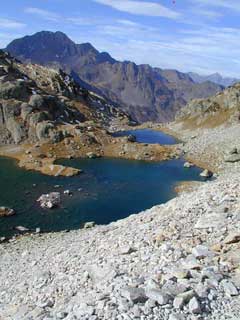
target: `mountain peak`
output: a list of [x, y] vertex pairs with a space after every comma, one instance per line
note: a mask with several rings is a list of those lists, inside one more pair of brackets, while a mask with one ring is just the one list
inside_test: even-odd
[[232, 85], [237, 82], [239, 82], [239, 80], [235, 78], [229, 77], [225, 77], [221, 75], [221, 74], [217, 72], [209, 75], [202, 75], [192, 72], [188, 73], [195, 83], [201, 83], [206, 81], [210, 81], [223, 86], [226, 87]]
[[13, 56], [17, 57], [21, 60], [29, 62], [30, 61], [34, 63], [59, 65], [67, 59], [77, 60], [81, 59], [86, 62], [89, 62], [93, 60], [99, 63], [107, 62], [114, 63], [115, 61], [108, 53], [104, 52], [100, 53], [97, 49], [94, 48], [92, 44], [88, 42], [80, 44], [77, 44], [73, 41], [64, 33], [60, 31], [53, 32], [51, 31], [41, 31], [31, 35], [29, 35], [19, 39], [14, 40], [7, 46], [6, 51], [10, 52]]

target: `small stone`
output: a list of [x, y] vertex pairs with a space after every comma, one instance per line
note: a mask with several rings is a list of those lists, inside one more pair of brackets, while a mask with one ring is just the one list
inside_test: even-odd
[[213, 256], [213, 254], [207, 247], [202, 245], [200, 245], [196, 246], [196, 247], [192, 249], [192, 253], [197, 259], [201, 259], [207, 257]]
[[173, 269], [171, 272], [171, 274], [172, 276], [177, 278], [178, 279], [185, 279], [189, 277], [189, 271], [185, 269]]
[[194, 297], [190, 300], [189, 305], [189, 311], [194, 314], [200, 314], [201, 312], [201, 308], [199, 303], [196, 297]]
[[184, 302], [184, 301], [183, 297], [175, 297], [173, 303], [174, 308], [177, 309], [182, 309], [185, 303]]
[[131, 134], [132, 135], [127, 136], [127, 141], [132, 142], [136, 142], [136, 136]]
[[41, 232], [41, 229], [39, 227], [35, 229], [37, 230], [34, 232], [39, 233]]
[[121, 247], [120, 252], [122, 255], [129, 254], [130, 254], [136, 251], [135, 249], [130, 246], [126, 245], [126, 246]]
[[72, 192], [69, 190], [64, 190], [63, 194], [64, 193], [66, 195], [72, 195]]
[[171, 314], [169, 317], [169, 320], [185, 320], [184, 315], [178, 313], [174, 313], [175, 314]]
[[29, 231], [29, 229], [23, 226], [16, 226], [15, 228], [16, 230], [21, 232], [25, 232]]
[[146, 296], [151, 299], [155, 301], [160, 305], [165, 305], [169, 303], [169, 296], [165, 294], [160, 290], [156, 289], [147, 289], [146, 292]]
[[58, 312], [56, 315], [57, 319], [63, 319], [67, 317], [68, 313], [66, 312]]
[[231, 233], [225, 238], [223, 242], [226, 244], [231, 244], [235, 243], [240, 242], [240, 232], [233, 232]]
[[37, 306], [41, 307], [42, 308], [48, 307], [52, 307], [54, 304], [52, 300], [47, 298], [43, 298], [43, 299], [37, 302]]
[[238, 149], [235, 147], [229, 151], [229, 154], [232, 154], [230, 155], [234, 154], [238, 154]]
[[189, 290], [176, 296], [173, 302], [173, 306], [177, 309], [182, 309], [184, 305], [188, 303], [194, 296], [195, 294], [193, 290]]
[[209, 170], [206, 169], [200, 173], [200, 176], [206, 178], [211, 178], [213, 175], [213, 173]]
[[201, 269], [201, 266], [198, 261], [193, 255], [189, 255], [182, 263], [183, 268], [188, 270], [189, 269], [193, 269], [197, 270]]
[[130, 301], [132, 301], [134, 303], [145, 303], [148, 298], [146, 297], [145, 290], [142, 288], [127, 287], [123, 289], [122, 288], [121, 295]]
[[87, 222], [85, 223], [83, 228], [86, 229], [93, 228], [95, 226], [95, 222], [93, 221], [89, 222]]
[[224, 291], [226, 295], [230, 297], [233, 296], [237, 296], [239, 294], [237, 289], [233, 283], [231, 281], [227, 280], [222, 280], [221, 282], [221, 286], [222, 286]]
[[222, 244], [218, 243], [216, 244], [215, 244], [211, 247], [212, 251], [219, 252], [222, 250]]
[[193, 167], [193, 164], [189, 162], [185, 162], [184, 164], [184, 168], [189, 168]]
[[98, 155], [93, 152], [89, 152], [85, 155], [90, 159], [93, 159], [98, 158]]
[[233, 163], [238, 162], [240, 161], [240, 154], [234, 154], [230, 155], [225, 158], [225, 162]]

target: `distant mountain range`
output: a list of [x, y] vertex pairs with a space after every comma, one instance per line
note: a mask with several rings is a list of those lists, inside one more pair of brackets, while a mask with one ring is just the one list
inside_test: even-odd
[[138, 65], [129, 61], [120, 62], [111, 57], [108, 53], [96, 50], [90, 43], [76, 44], [62, 32], [56, 32], [42, 31], [31, 36], [27, 36], [13, 41], [5, 49], [17, 58], [24, 62], [30, 62], [61, 69], [70, 74], [82, 85], [85, 85], [89, 89], [106, 97], [118, 105], [135, 119], [140, 122], [149, 121], [168, 121], [173, 119], [177, 111], [183, 107], [189, 101], [194, 98], [205, 98], [213, 95], [218, 92], [223, 90], [223, 86], [210, 81], [195, 81], [191, 75], [174, 70], [165, 70], [158, 68], [154, 68], [148, 65]]
[[216, 73], [209, 75], [200, 75], [196, 73], [190, 72], [189, 71], [188, 75], [192, 78], [195, 83], [202, 83], [206, 81], [210, 81], [223, 86], [226, 87], [230, 86], [240, 81], [240, 79], [228, 77], [224, 77], [219, 74], [220, 73]]

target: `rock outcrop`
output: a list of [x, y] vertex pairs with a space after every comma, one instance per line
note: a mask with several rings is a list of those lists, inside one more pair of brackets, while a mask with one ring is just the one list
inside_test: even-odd
[[210, 128], [217, 127], [223, 124], [227, 124], [238, 123], [240, 118], [240, 83], [236, 83], [236, 84], [228, 88], [214, 96], [207, 99], [197, 99], [190, 102], [183, 108], [178, 112], [176, 116], [176, 121], [183, 122], [185, 127], [194, 128], [204, 128], [202, 127]]
[[[36, 65], [24, 65], [13, 59], [8, 54], [0, 51], [0, 67], [1, 71], [0, 84], [0, 144], [14, 143], [17, 144], [24, 142], [36, 143], [48, 140], [54, 143], [58, 142], [65, 138], [67, 134], [67, 125], [76, 125], [85, 121], [88, 119], [91, 112], [91, 121], [97, 121], [102, 127], [109, 125], [112, 120], [117, 119], [127, 119], [126, 115], [112, 106], [106, 101], [102, 97], [98, 97], [77, 85], [68, 75], [61, 71], [57, 71]], [[80, 111], [76, 105], [76, 102], [84, 104], [86, 110]], [[97, 104], [99, 109], [95, 108]]]

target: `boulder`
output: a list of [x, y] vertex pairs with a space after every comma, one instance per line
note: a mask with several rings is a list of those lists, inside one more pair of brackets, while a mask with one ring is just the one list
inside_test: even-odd
[[221, 285], [226, 295], [230, 297], [233, 296], [237, 296], [239, 294], [237, 289], [234, 284], [230, 281], [225, 279], [221, 281]]
[[215, 213], [211, 213], [205, 214], [199, 218], [194, 227], [196, 229], [206, 229], [211, 228], [218, 229], [223, 228], [226, 224], [226, 215], [221, 213], [222, 212], [213, 212]]
[[15, 211], [14, 210], [7, 207], [0, 207], [0, 217], [6, 217], [11, 216], [15, 214]]
[[98, 155], [93, 152], [89, 152], [86, 154], [88, 158], [93, 159], [98, 157]]
[[127, 137], [127, 141], [130, 142], [136, 142], [136, 136], [131, 134], [132, 135], [128, 135]]
[[200, 176], [206, 178], [210, 178], [214, 175], [213, 174], [210, 170], [206, 169], [200, 173]]
[[200, 259], [208, 257], [212, 257], [214, 255], [213, 252], [211, 252], [208, 248], [208, 247], [201, 245], [200, 245], [196, 246], [196, 247], [192, 249], [192, 254], [196, 257], [194, 258]]
[[146, 296], [150, 299], [157, 302], [160, 305], [165, 305], [169, 303], [170, 297], [160, 290], [158, 289], [151, 288], [146, 290]]
[[186, 303], [187, 304], [195, 295], [195, 292], [193, 290], [189, 290], [176, 296], [173, 302], [173, 304], [174, 308], [178, 309], [182, 309]]
[[93, 221], [89, 222], [87, 222], [85, 223], [83, 228], [86, 229], [93, 228], [95, 226], [95, 222]]
[[148, 299], [143, 288], [127, 287], [126, 287], [122, 289], [121, 294], [124, 297], [128, 300], [134, 303], [144, 303]]
[[185, 168], [189, 168], [193, 167], [193, 164], [189, 162], [185, 162], [184, 165]]
[[58, 192], [52, 192], [48, 194], [44, 194], [36, 201], [39, 202], [41, 207], [43, 208], [52, 209], [56, 207], [60, 204], [61, 199], [60, 197], [60, 193]]
[[17, 229], [16, 230], [21, 232], [25, 232], [29, 231], [29, 229], [23, 226], [17, 226], [13, 229]]
[[230, 155], [225, 158], [225, 162], [233, 163], [238, 162], [240, 161], [240, 154], [232, 154]]
[[226, 244], [231, 244], [235, 243], [240, 242], [240, 232], [231, 232], [231, 234], [230, 232], [226, 238], [225, 238], [223, 242]]
[[189, 305], [189, 311], [194, 314], [200, 314], [201, 312], [201, 307], [197, 298], [195, 297], [194, 297], [190, 300]]

